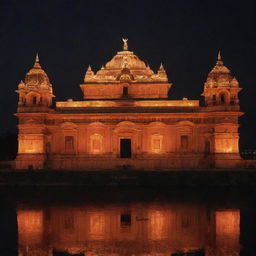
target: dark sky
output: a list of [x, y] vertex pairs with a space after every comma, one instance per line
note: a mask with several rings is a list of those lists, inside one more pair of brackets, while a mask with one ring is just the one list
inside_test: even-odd
[[203, 89], [203, 83], [216, 61], [218, 49], [222, 52], [224, 64], [231, 69], [238, 80], [243, 90], [240, 94], [241, 108], [246, 114], [240, 118], [241, 148], [256, 148], [256, 140], [254, 136], [256, 128], [256, 64], [256, 16], [255, 1], [251, 0], [231, 1], [168, 0], [146, 1], [113, 0], [91, 1], [66, 0], [58, 1], [24, 1], [0, 0], [0, 75], [1, 80], [0, 103], [0, 114], [1, 118], [0, 133], [7, 131], [15, 132], [17, 121], [13, 114], [16, 110], [17, 98], [15, 91], [19, 82], [33, 65], [36, 53], [39, 52], [40, 63], [49, 76], [56, 96], [55, 100], [60, 101], [69, 98], [81, 100], [82, 96], [79, 86], [83, 79], [87, 66], [91, 64], [94, 71], [111, 59], [122, 46], [121, 37], [128, 37], [129, 48], [156, 71], [162, 61], [167, 71], [168, 77], [173, 86], [170, 92], [170, 99], [179, 99], [186, 97], [193, 99], [201, 99], [200, 95]]

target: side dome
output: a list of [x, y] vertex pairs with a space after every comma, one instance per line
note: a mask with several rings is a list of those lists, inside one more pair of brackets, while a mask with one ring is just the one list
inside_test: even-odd
[[25, 105], [25, 107], [29, 107], [33, 106], [32, 111], [34, 107], [50, 107], [52, 104], [52, 98], [54, 97], [53, 92], [52, 86], [46, 73], [41, 67], [39, 63], [39, 58], [37, 54], [33, 67], [29, 71], [25, 76], [24, 83], [22, 80], [18, 85], [18, 90], [15, 91], [19, 94], [18, 111], [23, 111], [22, 109]]
[[50, 83], [48, 76], [43, 69], [42, 69], [40, 64], [39, 63], [39, 58], [37, 54], [36, 59], [34, 65], [25, 76], [24, 82], [29, 89], [31, 90], [35, 89], [36, 90], [49, 90], [51, 93], [52, 91], [52, 86]]
[[219, 51], [218, 58], [216, 64], [208, 75], [206, 81], [204, 85], [204, 90], [202, 94], [204, 97], [206, 106], [212, 106], [216, 105], [221, 106], [234, 105], [236, 110], [239, 110], [239, 99], [238, 94], [241, 89], [239, 87], [239, 83], [230, 70], [224, 65]]
[[216, 64], [213, 68], [208, 75], [206, 83], [205, 82], [206, 87], [212, 88], [213, 87], [229, 87], [231, 82], [233, 78], [231, 71], [225, 66], [224, 66], [223, 62], [221, 58], [220, 51], [218, 54], [218, 58]]

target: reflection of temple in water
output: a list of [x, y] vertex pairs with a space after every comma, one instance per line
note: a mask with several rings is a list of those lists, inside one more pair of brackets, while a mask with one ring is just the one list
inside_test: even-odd
[[18, 207], [17, 213], [18, 219], [19, 247], [19, 256], [42, 255], [52, 256], [54, 251], [65, 251], [73, 254], [82, 252], [87, 256], [105, 255], [112, 256], [135, 255], [146, 256], [169, 256], [180, 251], [204, 249], [206, 253], [205, 255], [227, 255], [226, 252], [232, 252], [232, 255], [239, 255], [240, 248], [239, 244], [240, 228], [240, 210], [207, 210], [204, 206], [200, 205], [162, 204], [135, 204], [131, 205], [118, 205], [102, 206], [92, 205], [64, 207], [60, 206], [56, 206], [40, 208]]

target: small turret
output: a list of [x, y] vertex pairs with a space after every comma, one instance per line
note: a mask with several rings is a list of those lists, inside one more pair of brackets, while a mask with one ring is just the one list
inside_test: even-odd
[[92, 70], [90, 65], [89, 65], [87, 70], [85, 74], [84, 81], [85, 82], [89, 82], [93, 80], [94, 72]]
[[167, 78], [167, 75], [162, 63], [161, 62], [159, 69], [157, 73], [157, 75], [161, 80], [165, 81], [169, 80]]
[[54, 97], [53, 93], [52, 86], [47, 75], [43, 69], [41, 67], [39, 60], [38, 54], [37, 53], [35, 60], [35, 62], [33, 66], [26, 75], [24, 81], [25, 82], [21, 81], [18, 86], [18, 90], [16, 91], [19, 95], [19, 101], [18, 103], [19, 107], [32, 107], [30, 106], [37, 107], [50, 107], [52, 103], [52, 97]]
[[231, 72], [223, 63], [220, 52], [219, 50], [216, 64], [208, 75], [207, 80], [204, 85], [204, 91], [201, 95], [205, 97], [205, 103], [207, 106], [218, 105], [238, 105], [239, 103], [238, 94], [241, 89], [238, 82]]

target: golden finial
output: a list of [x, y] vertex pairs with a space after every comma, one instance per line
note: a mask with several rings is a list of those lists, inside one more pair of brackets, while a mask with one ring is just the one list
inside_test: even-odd
[[92, 71], [91, 66], [89, 64], [87, 71]]
[[218, 59], [220, 62], [221, 58], [220, 49], [218, 52]]
[[126, 51], [128, 50], [128, 42], [127, 44], [128, 39], [122, 38], [124, 44], [123, 45], [123, 50]]
[[34, 68], [41, 68], [39, 61], [39, 57], [37, 52], [34, 65]]
[[162, 70], [164, 69], [162, 62], [161, 63], [159, 69]]
[[39, 63], [39, 57], [37, 52], [35, 62]]

